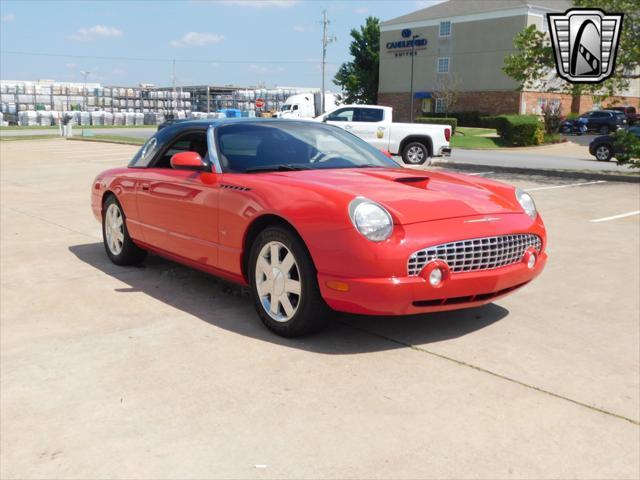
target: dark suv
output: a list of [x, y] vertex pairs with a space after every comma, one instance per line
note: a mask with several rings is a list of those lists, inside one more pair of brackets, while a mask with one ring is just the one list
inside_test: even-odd
[[627, 121], [625, 113], [614, 110], [596, 110], [582, 114], [579, 118], [587, 118], [587, 130], [598, 132], [603, 135], [613, 132], [620, 128], [623, 128], [627, 126]]

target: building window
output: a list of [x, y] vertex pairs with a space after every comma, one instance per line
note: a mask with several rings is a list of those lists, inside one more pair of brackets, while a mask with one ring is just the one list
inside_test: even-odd
[[437, 98], [435, 104], [435, 112], [438, 113], [442, 113], [446, 111], [446, 103], [445, 99], [441, 98]]
[[442, 37], [449, 37], [451, 34], [451, 21], [441, 21], [439, 25], [439, 36]]
[[440, 57], [438, 59], [437, 72], [440, 73], [449, 73], [449, 57]]

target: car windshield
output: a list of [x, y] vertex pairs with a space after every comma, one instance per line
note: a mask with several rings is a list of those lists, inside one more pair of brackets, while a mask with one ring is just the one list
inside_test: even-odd
[[308, 121], [303, 122], [291, 121], [264, 121], [262, 122], [241, 122], [220, 126], [216, 131], [221, 164], [224, 172], [258, 172], [292, 170], [376, 167], [399, 167], [396, 163], [381, 152], [357, 137], [337, 127]]

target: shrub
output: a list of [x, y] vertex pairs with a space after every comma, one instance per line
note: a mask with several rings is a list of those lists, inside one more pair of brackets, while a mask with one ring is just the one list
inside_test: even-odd
[[541, 125], [536, 115], [498, 115], [495, 120], [497, 132], [505, 143], [514, 146], [524, 146], [537, 145], [543, 142], [544, 136]]
[[453, 118], [458, 120], [457, 126], [470, 127], [480, 127], [481, 119], [481, 115], [479, 111], [459, 111], [461, 112], [438, 113], [429, 113], [429, 118]]
[[418, 123], [437, 124], [450, 125], [452, 129], [452, 134], [454, 134], [457, 126], [458, 122], [456, 118], [447, 118], [425, 117], [419, 117], [414, 120]]
[[616, 158], [619, 164], [627, 164], [633, 168], [640, 168], [640, 139], [630, 132], [621, 129], [614, 134], [616, 147], [621, 150], [621, 153], [616, 153]]
[[480, 127], [484, 128], [497, 129], [497, 116], [482, 116], [480, 119]]

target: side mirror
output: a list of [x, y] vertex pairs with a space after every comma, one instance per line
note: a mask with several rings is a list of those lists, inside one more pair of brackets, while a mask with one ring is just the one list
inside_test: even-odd
[[322, 123], [326, 123], [328, 118], [328, 116], [324, 116], [322, 119]]
[[170, 161], [171, 166], [173, 169], [188, 170], [199, 171], [203, 171], [207, 169], [207, 165], [200, 156], [197, 152], [188, 151], [179, 153], [173, 155]]

